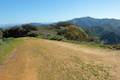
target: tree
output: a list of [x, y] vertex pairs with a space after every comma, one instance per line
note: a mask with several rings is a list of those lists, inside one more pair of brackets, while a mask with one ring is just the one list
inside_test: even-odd
[[[22, 25], [22, 26], [15, 26], [9, 29], [4, 30], [4, 37], [8, 38], [7, 37], [14, 37], [17, 38], [17, 37], [25, 37], [30, 35], [31, 36], [31, 35], [34, 35], [34, 33], [32, 33], [33, 31], [37, 31], [37, 28], [34, 26], [28, 24], [27, 25]], [[36, 35], [36, 32], [35, 35]], [[31, 33], [30, 32], [31, 32]]]
[[108, 32], [104, 34], [103, 34], [101, 38], [99, 39], [103, 42], [101, 43], [108, 44], [116, 44], [120, 43], [120, 36], [118, 35], [114, 32]]
[[61, 29], [59, 28], [64, 27], [69, 26], [74, 24], [67, 22], [59, 22], [59, 23], [51, 25], [52, 26], [57, 29]]
[[27, 32], [34, 31], [38, 30], [37, 29], [37, 27], [29, 24], [27, 24], [25, 25], [20, 26]]
[[6, 29], [4, 32], [4, 37], [17, 37], [15, 38], [20, 37], [24, 37], [26, 34], [25, 30], [21, 27], [16, 26], [9, 29]]
[[57, 34], [60, 35], [61, 35], [70, 40], [79, 40], [77, 41], [82, 40], [86, 40], [88, 36], [83, 29], [74, 25], [64, 25], [63, 27], [63, 25], [57, 30]]

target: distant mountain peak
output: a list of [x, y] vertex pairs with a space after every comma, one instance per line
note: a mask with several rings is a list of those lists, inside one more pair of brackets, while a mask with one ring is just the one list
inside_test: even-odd
[[83, 17], [80, 19], [95, 19], [95, 18], [87, 16], [88, 17]]
[[74, 24], [79, 26], [88, 27], [101, 26], [106, 26], [107, 25], [115, 27], [120, 27], [120, 20], [118, 19], [112, 19], [114, 18], [110, 19], [107, 18], [101, 19], [89, 17], [83, 17], [81, 18], [76, 18], [69, 21], [70, 22]]
[[88, 20], [91, 19], [96, 19], [91, 17], [87, 16], [89, 17], [85, 17], [77, 18], [72, 19], [74, 20], [77, 19], [75, 20], [84, 19]]

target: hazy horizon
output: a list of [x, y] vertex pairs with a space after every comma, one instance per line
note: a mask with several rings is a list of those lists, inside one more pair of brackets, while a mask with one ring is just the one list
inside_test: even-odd
[[70, 19], [62, 20], [51, 22], [43, 22], [39, 21], [35, 22], [36, 21], [31, 22], [27, 22], [19, 23], [12, 23], [0, 24], [0, 25], [4, 26], [9, 25], [14, 25], [23, 24], [36, 23], [49, 24], [53, 23], [62, 22], [75, 19], [80, 18], [85, 18], [89, 17], [95, 19], [113, 19], [120, 20], [120, 18], [110, 18], [106, 17], [102, 18], [90, 17], [91, 16], [87, 16], [83, 17], [78, 17]]

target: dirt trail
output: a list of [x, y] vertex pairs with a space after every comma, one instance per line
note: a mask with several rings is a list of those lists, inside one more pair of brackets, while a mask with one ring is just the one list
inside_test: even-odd
[[1, 65], [0, 66], [0, 80], [120, 80], [120, 58], [120, 54], [119, 56], [120, 51], [116, 51], [100, 49], [95, 48], [97, 49], [86, 47], [84, 47], [80, 45], [73, 44], [62, 42], [45, 40], [41, 39], [27, 38], [22, 38], [25, 40], [23, 44], [19, 45], [12, 53], [10, 57]]
[[37, 80], [37, 74], [36, 74], [37, 72], [35, 70], [35, 66], [34, 61], [35, 61], [33, 57], [32, 58], [32, 54], [31, 52], [32, 48], [33, 48], [31, 43], [28, 43], [26, 39], [27, 44], [26, 42], [24, 45], [24, 43], [15, 49], [12, 53], [12, 55], [8, 58], [9, 59], [5, 61], [4, 64], [1, 65], [0, 74], [0, 80]]

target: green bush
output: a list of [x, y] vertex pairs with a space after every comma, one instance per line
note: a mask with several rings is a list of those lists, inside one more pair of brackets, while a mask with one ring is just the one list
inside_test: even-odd
[[66, 39], [62, 36], [58, 35], [49, 35], [51, 34], [47, 35], [46, 34], [45, 38], [51, 40], [56, 40], [60, 41]]
[[120, 50], [120, 45], [115, 45], [117, 46], [113, 46], [113, 49]]
[[4, 38], [3, 37], [3, 33], [0, 29], [0, 39]]
[[0, 45], [4, 42], [2, 41], [4, 40], [0, 39]]
[[39, 36], [39, 33], [36, 31], [30, 31], [32, 32], [29, 32], [28, 31], [27, 36], [31, 37], [35, 37]]
[[120, 50], [120, 45], [108, 45], [106, 46], [110, 49], [116, 50]]
[[3, 31], [0, 27], [0, 46], [3, 42]]
[[68, 25], [70, 26], [60, 27], [62, 28], [58, 29], [57, 34], [63, 36], [69, 40], [77, 40], [78, 41], [83, 40], [87, 40], [88, 35], [84, 32], [84, 30], [74, 25]]
[[37, 31], [37, 27], [27, 24], [26, 25], [16, 26], [13, 27], [8, 29], [5, 29], [4, 32], [3, 36], [6, 38], [12, 37], [16, 38], [21, 37], [25, 37], [29, 35], [31, 36], [35, 36], [37, 34], [33, 33], [30, 33], [36, 31]]

